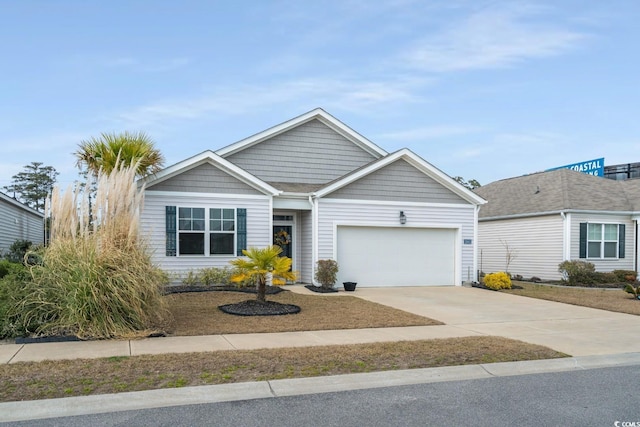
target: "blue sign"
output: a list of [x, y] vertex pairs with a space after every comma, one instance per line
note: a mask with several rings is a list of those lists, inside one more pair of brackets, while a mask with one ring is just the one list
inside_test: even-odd
[[600, 158], [598, 159], [590, 160], [564, 166], [549, 169], [546, 171], [550, 171], [560, 169], [569, 169], [573, 170], [587, 174], [601, 177], [604, 176], [604, 158]]

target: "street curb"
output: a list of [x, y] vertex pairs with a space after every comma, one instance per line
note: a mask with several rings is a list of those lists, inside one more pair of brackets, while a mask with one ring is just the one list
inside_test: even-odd
[[457, 366], [340, 375], [324, 377], [315, 377], [191, 387], [63, 398], [44, 400], [0, 403], [0, 422], [8, 422], [93, 414], [164, 407], [246, 400], [354, 390], [462, 380], [485, 379], [496, 377], [511, 376], [635, 365], [640, 365], [640, 353], [626, 353], [622, 354], [586, 356], [556, 359]]

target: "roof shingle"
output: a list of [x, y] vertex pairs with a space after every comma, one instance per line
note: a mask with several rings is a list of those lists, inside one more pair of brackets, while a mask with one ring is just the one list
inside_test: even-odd
[[616, 211], [631, 212], [640, 209], [640, 180], [616, 181], [586, 174], [567, 169], [561, 169], [552, 171], [543, 172], [497, 181], [478, 188], [474, 191], [489, 202], [482, 206], [479, 213], [479, 218], [487, 218], [571, 210], [600, 211]]

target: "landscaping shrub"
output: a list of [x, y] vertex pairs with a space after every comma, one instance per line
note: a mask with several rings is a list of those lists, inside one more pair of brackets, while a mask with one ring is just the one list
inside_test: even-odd
[[591, 273], [593, 284], [611, 284], [619, 282], [618, 277], [612, 272], [596, 272]]
[[10, 274], [19, 272], [25, 269], [22, 263], [12, 262], [6, 259], [2, 259], [0, 262], [0, 279]]
[[336, 277], [339, 270], [338, 264], [336, 260], [330, 259], [325, 259], [323, 260], [318, 260], [316, 269], [315, 274], [315, 279], [321, 284], [323, 288], [328, 289], [332, 289], [337, 279]]
[[80, 192], [69, 189], [61, 197], [58, 188], [54, 189], [51, 201], [46, 205], [51, 215], [51, 243], [43, 252], [41, 265], [27, 266], [24, 274], [11, 274], [3, 279], [0, 297], [0, 331], [3, 336], [30, 335], [76, 335], [83, 338], [103, 338], [126, 337], [143, 335], [160, 325], [166, 312], [160, 289], [169, 277], [152, 263], [148, 251], [138, 234], [138, 214], [141, 208], [143, 190], [137, 188], [135, 181], [135, 165], [99, 177], [95, 202], [89, 211], [86, 196], [80, 201]]
[[612, 270], [614, 271], [612, 273], [616, 276], [617, 282], [622, 282], [620, 283], [627, 282], [631, 283], [634, 282], [637, 278], [637, 272], [633, 270]]
[[558, 271], [562, 273], [569, 285], [587, 284], [592, 284], [596, 281], [592, 274], [595, 272], [595, 265], [592, 263], [584, 261], [572, 260], [574, 261], [564, 261], [558, 265]]
[[225, 267], [221, 268], [217, 267], [212, 267], [206, 268], [200, 270], [195, 273], [195, 283], [198, 284], [207, 286], [218, 285], [229, 285], [231, 282], [231, 277], [233, 273], [232, 269]]
[[4, 258], [12, 262], [17, 263], [24, 263], [25, 254], [30, 250], [33, 245], [31, 241], [20, 239], [13, 242], [9, 248], [9, 250], [5, 255], [4, 253]]
[[511, 289], [511, 280], [509, 274], [502, 272], [495, 272], [497, 273], [492, 273], [485, 275], [484, 279], [484, 285], [488, 288], [495, 290], [504, 289]]

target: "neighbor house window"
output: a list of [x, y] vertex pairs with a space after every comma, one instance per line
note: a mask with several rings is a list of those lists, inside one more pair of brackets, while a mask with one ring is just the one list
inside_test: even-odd
[[618, 224], [597, 224], [589, 223], [587, 226], [587, 258], [618, 258], [619, 238], [619, 228]]
[[178, 255], [233, 255], [235, 247], [236, 227], [236, 220], [235, 209], [179, 207], [178, 212]]

